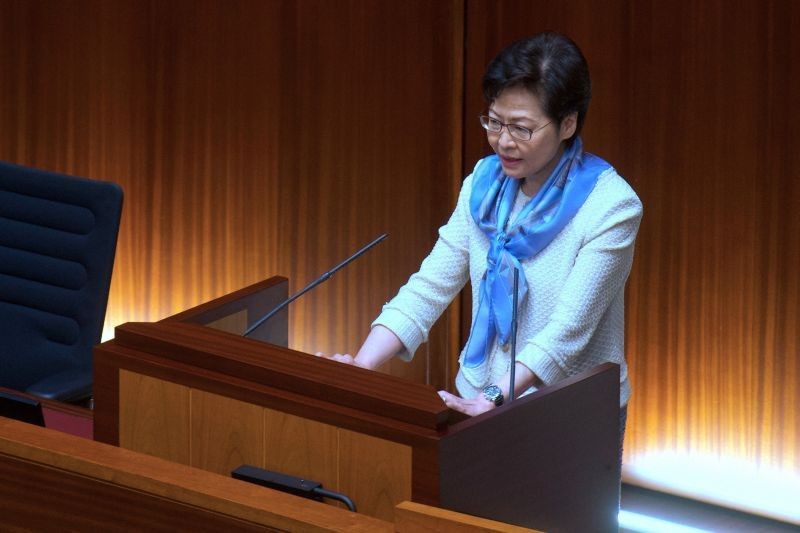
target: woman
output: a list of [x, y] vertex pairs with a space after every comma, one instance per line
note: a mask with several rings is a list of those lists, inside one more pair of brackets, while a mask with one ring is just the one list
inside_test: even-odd
[[588, 65], [574, 42], [559, 34], [543, 33], [510, 45], [489, 64], [482, 83], [488, 109], [480, 119], [495, 155], [480, 160], [463, 184], [456, 209], [447, 223], [440, 229], [438, 241], [419, 269], [384, 308], [356, 356], [335, 353], [334, 360], [374, 369], [394, 355], [408, 360], [426, 338], [432, 325], [470, 277], [474, 291], [471, 335], [460, 357], [456, 385], [460, 396], [440, 391], [446, 406], [473, 416], [499, 406], [509, 394], [513, 271], [519, 270], [517, 354], [515, 369], [515, 397], [608, 361], [621, 365], [622, 424], [630, 391], [624, 355], [624, 288], [631, 266], [642, 207], [637, 195], [607, 162], [582, 150], [581, 131], [591, 94]]

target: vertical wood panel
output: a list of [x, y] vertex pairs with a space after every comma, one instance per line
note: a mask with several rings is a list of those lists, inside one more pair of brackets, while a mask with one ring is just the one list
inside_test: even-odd
[[355, 502], [360, 513], [390, 521], [394, 521], [394, 506], [411, 498], [411, 447], [322, 423], [132, 372], [120, 370], [120, 447], [225, 475], [242, 464], [249, 464], [280, 473], [320, 482], [327, 489], [343, 493]]
[[388, 521], [394, 521], [394, 507], [402, 502], [411, 500], [411, 447], [347, 430], [339, 429], [340, 490], [355, 502], [360, 512]]
[[190, 448], [190, 414], [189, 389], [183, 386], [120, 369], [119, 402], [119, 446], [190, 466], [191, 457]]
[[243, 464], [259, 465], [264, 455], [264, 425], [263, 408], [255, 405], [195, 389], [190, 389], [191, 410], [190, 435], [191, 466], [223, 475], [230, 475], [231, 471]]
[[[175, 0], [66, 0], [62, 2], [0, 0], [0, 159], [121, 183], [126, 197], [106, 326], [129, 321], [153, 321], [278, 273], [291, 279], [290, 292], [295, 292], [379, 234], [387, 231], [389, 240], [292, 305], [290, 313], [290, 346], [305, 351], [354, 351], [382, 306], [417, 267], [454, 205], [460, 152], [462, 2], [416, 0], [401, 2], [298, 0]], [[413, 365], [397, 365], [392, 372], [442, 384], [449, 379], [442, 352], [456, 350], [447, 344], [454, 325], [444, 320]]]
[[338, 429], [333, 426], [269, 409], [264, 409], [265, 431], [265, 454], [262, 465], [267, 469], [302, 478], [309, 479], [322, 483], [323, 487], [332, 490], [338, 490]]
[[[800, 45], [791, 36], [800, 31], [800, 5], [792, 1], [654, 2], [590, 2], [468, 1], [466, 125], [480, 110], [479, 78], [488, 60], [512, 39], [551, 28], [573, 36], [588, 58], [593, 80], [593, 98], [584, 133], [587, 149], [607, 158], [628, 179], [645, 203], [633, 270], [628, 284], [626, 346], [634, 390], [626, 442], [626, 461], [631, 462], [653, 452], [679, 452], [747, 460], [755, 464], [800, 474], [800, 414], [800, 321], [798, 288], [800, 183], [797, 170], [799, 113], [794, 95], [800, 73]], [[465, 165], [485, 151], [483, 138], [466, 132]]]

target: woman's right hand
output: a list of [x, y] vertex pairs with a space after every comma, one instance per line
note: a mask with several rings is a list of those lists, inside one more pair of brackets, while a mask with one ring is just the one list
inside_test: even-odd
[[342, 363], [360, 367], [367, 368], [366, 366], [359, 364], [355, 357], [349, 354], [342, 354], [336, 353], [330, 356], [322, 352], [316, 352], [315, 355], [320, 357], [324, 357]]
[[395, 334], [390, 330], [381, 325], [377, 325], [371, 329], [369, 335], [362, 345], [355, 357], [349, 354], [344, 354], [336, 353], [330, 356], [322, 352], [316, 352], [316, 356], [325, 357], [335, 361], [360, 367], [372, 370], [376, 369], [403, 349], [403, 344]]

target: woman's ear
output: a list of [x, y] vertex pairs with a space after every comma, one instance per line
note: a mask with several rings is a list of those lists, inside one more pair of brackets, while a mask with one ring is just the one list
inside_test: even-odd
[[560, 129], [560, 140], [565, 140], [571, 138], [574, 134], [577, 128], [577, 112], [573, 112], [565, 117], [561, 122]]

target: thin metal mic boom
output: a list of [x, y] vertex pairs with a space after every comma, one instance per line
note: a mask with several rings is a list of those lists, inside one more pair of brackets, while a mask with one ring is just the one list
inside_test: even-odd
[[261, 325], [289, 304], [313, 288], [332, 277], [334, 273], [348, 264], [388, 237], [386, 233], [378, 237], [332, 269], [328, 271], [297, 293], [293, 295], [273, 309], [246, 329], [242, 335], [246, 337]]
[[514, 400], [516, 352], [517, 324], [518, 282], [519, 284], [519, 270], [515, 268], [513, 282], [513, 287], [511, 335], [510, 378], [510, 383], [508, 397], [508, 402], [510, 403]]

